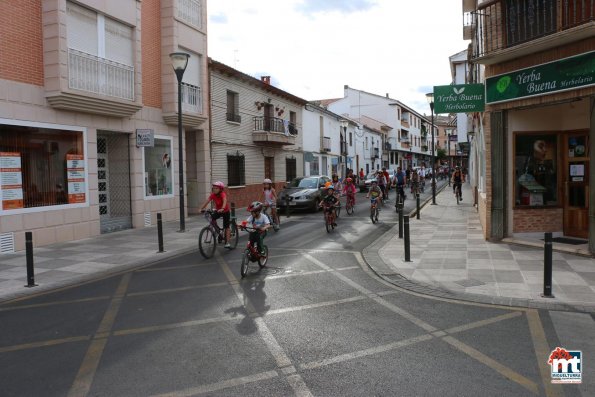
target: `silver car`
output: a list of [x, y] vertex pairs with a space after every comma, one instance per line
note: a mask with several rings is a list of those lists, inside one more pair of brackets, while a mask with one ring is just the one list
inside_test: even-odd
[[287, 184], [285, 188], [278, 194], [277, 207], [285, 207], [289, 203], [290, 208], [303, 209], [308, 209], [316, 211], [321, 200], [321, 195], [323, 194], [325, 184], [332, 180], [327, 176], [308, 176], [306, 177], [300, 177], [296, 178]]

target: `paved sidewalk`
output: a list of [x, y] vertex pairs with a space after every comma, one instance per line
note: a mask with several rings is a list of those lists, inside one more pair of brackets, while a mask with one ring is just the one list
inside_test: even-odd
[[[164, 223], [164, 253], [158, 253], [157, 226], [140, 229], [132, 229], [98, 236], [86, 239], [34, 248], [35, 283], [39, 286], [32, 288], [24, 288], [27, 283], [25, 251], [0, 255], [0, 302], [97, 279], [102, 276], [149, 264], [184, 253], [196, 252], [198, 262], [204, 260], [198, 251], [198, 233], [207, 224], [204, 216], [194, 216], [186, 219], [186, 233], [178, 233], [179, 221]], [[301, 215], [297, 214], [283, 219], [283, 223], [299, 219]]]
[[553, 309], [595, 312], [595, 259], [565, 253], [553, 252], [553, 293], [556, 298], [543, 298], [543, 249], [514, 245], [491, 243], [484, 240], [477, 210], [473, 207], [471, 189], [468, 184], [464, 184], [463, 191], [464, 201], [457, 205], [452, 189], [447, 187], [437, 196], [437, 205], [426, 205], [421, 212], [421, 220], [411, 218], [411, 262], [404, 262], [404, 241], [398, 238], [398, 225], [389, 231], [381, 240], [364, 250], [364, 257], [377, 274], [405, 288], [423, 293], [480, 302]]

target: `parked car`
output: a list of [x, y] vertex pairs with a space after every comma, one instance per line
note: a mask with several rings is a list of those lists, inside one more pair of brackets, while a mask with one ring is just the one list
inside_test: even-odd
[[290, 208], [303, 209], [308, 209], [316, 211], [321, 200], [321, 196], [324, 191], [324, 186], [326, 182], [330, 182], [332, 180], [327, 176], [322, 176], [314, 176], [298, 177], [289, 182], [284, 189], [279, 192], [277, 202], [277, 207], [283, 208], [289, 203]]
[[373, 179], [376, 179], [376, 171], [369, 173], [364, 179], [360, 179], [359, 186], [360, 192], [364, 192], [368, 190]]

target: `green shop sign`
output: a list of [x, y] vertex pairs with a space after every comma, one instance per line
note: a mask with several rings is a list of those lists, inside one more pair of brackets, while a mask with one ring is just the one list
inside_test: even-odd
[[465, 84], [463, 85], [434, 86], [434, 109], [436, 114], [445, 113], [465, 113], [480, 112], [484, 111], [485, 106], [484, 95], [484, 84]]
[[584, 54], [512, 72], [491, 77], [486, 79], [486, 103], [496, 103], [537, 96], [584, 87], [595, 85], [595, 51]]

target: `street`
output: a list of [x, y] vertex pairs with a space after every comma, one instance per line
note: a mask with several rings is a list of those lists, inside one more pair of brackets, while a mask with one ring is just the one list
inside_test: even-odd
[[[394, 201], [382, 208], [379, 224], [373, 225], [368, 216], [369, 203], [363, 194], [358, 194], [355, 214], [349, 217], [343, 209], [336, 230], [326, 233], [321, 213], [292, 215], [301, 219], [283, 222], [279, 233], [269, 232], [266, 242], [270, 251], [268, 266], [241, 279], [239, 269], [242, 249], [247, 240], [243, 232], [237, 250], [225, 251], [219, 247], [215, 257], [207, 261], [195, 252], [79, 286], [0, 305], [0, 365], [2, 375], [1, 396], [310, 396], [459, 396], [594, 395], [585, 385], [551, 385], [547, 358], [554, 347], [592, 339], [592, 329], [582, 326], [585, 314], [486, 305], [429, 297], [402, 290], [377, 277], [365, 262], [360, 252], [396, 224]], [[592, 383], [593, 367], [585, 365], [583, 377]], [[408, 194], [406, 213], [416, 204]], [[431, 194], [426, 188], [424, 200]]]

